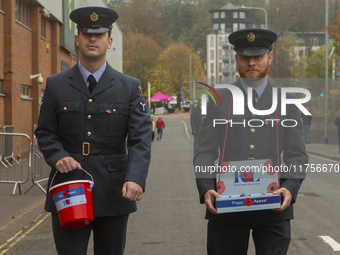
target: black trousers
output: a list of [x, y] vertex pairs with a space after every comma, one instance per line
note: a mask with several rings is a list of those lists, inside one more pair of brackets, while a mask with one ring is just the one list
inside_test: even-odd
[[207, 247], [208, 255], [246, 255], [248, 248], [250, 230], [252, 229], [252, 235], [254, 242], [257, 255], [283, 255], [287, 254], [288, 249], [291, 237], [290, 220], [283, 220], [274, 222], [257, 224], [233, 224], [222, 222], [210, 221], [208, 223], [208, 238]]
[[54, 239], [58, 255], [83, 255], [87, 254], [88, 244], [91, 232], [93, 230], [94, 252], [95, 255], [123, 255], [125, 247], [127, 224], [129, 215], [110, 217], [96, 217], [92, 224], [79, 228], [68, 229], [62, 227], [57, 214], [52, 214], [52, 226]]

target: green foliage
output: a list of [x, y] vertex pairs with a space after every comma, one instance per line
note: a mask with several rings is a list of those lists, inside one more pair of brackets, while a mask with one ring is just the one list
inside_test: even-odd
[[127, 33], [123, 38], [123, 48], [124, 46], [123, 55], [123, 67], [124, 73], [137, 78], [140, 79], [142, 89], [145, 94], [147, 93], [147, 85], [151, 78], [153, 70], [157, 62], [158, 57], [162, 51], [162, 49], [157, 42], [147, 35], [141, 34]]
[[[173, 43], [166, 49], [162, 53], [159, 57], [157, 64], [153, 72], [153, 77], [151, 85], [152, 85], [151, 94], [154, 94], [158, 91], [162, 91], [162, 93], [169, 95], [176, 95], [179, 101], [181, 97], [181, 92], [180, 88], [183, 87], [184, 96], [189, 97], [190, 64], [190, 48], [186, 44], [182, 43]], [[201, 62], [198, 55], [194, 53], [191, 53], [192, 61], [192, 77], [203, 78], [204, 74]]]

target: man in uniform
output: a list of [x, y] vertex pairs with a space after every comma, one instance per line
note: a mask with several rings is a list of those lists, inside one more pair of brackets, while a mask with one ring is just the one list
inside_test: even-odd
[[90, 234], [93, 229], [95, 254], [123, 254], [125, 245], [128, 215], [136, 210], [136, 201], [140, 200], [144, 191], [150, 158], [152, 126], [150, 117], [140, 85], [140, 81], [114, 70], [106, 61], [106, 52], [112, 45], [111, 31], [112, 25], [117, 19], [118, 15], [114, 10], [100, 7], [86, 7], [74, 10], [70, 15], [70, 19], [77, 24], [78, 32], [76, 42], [79, 52], [79, 62], [73, 67], [63, 72], [50, 76], [47, 81], [39, 118], [38, 127], [35, 132], [46, 161], [52, 169], [51, 177], [58, 171], [52, 185], [68, 181], [86, 178], [86, 174], [79, 169], [84, 169], [92, 175], [94, 180], [93, 195], [94, 220], [92, 224], [79, 228], [68, 229], [61, 226], [58, 217], [55, 205], [50, 195], [46, 197], [45, 209], [52, 213], [53, 234], [58, 254], [86, 254]]
[[[198, 147], [194, 160], [194, 166], [214, 166], [215, 160], [223, 158], [223, 162], [249, 160], [249, 165], [253, 159], [271, 159], [273, 167], [281, 165], [282, 161], [289, 167], [297, 167], [304, 172], [304, 165], [309, 161], [305, 149], [303, 128], [299, 109], [293, 104], [287, 105], [287, 114], [283, 115], [281, 110], [281, 91], [278, 87], [278, 96], [277, 109], [271, 114], [264, 116], [257, 116], [250, 111], [245, 99], [244, 115], [233, 115], [231, 90], [219, 89], [218, 92], [223, 104], [215, 106], [212, 100], [208, 102], [206, 115], [203, 119]], [[206, 217], [209, 221], [208, 226], [207, 250], [209, 255], [235, 254], [240, 255], [247, 254], [249, 235], [251, 228], [257, 254], [265, 255], [286, 254], [289, 246], [291, 236], [290, 225], [290, 219], [293, 219], [293, 205], [296, 200], [298, 191], [305, 175], [304, 173], [290, 173], [280, 176], [281, 187], [273, 193], [281, 195], [281, 208], [273, 210], [264, 210], [218, 214], [215, 205], [215, 199], [221, 197], [217, 192], [215, 175], [196, 173], [196, 180], [200, 198], [200, 202], [206, 205]], [[266, 110], [272, 107], [273, 86], [267, 76], [273, 57], [271, 50], [272, 44], [277, 40], [277, 35], [272, 31], [261, 29], [247, 29], [234, 32], [229, 37], [229, 42], [234, 45], [236, 63], [241, 77], [235, 84], [247, 99], [248, 88], [252, 88], [255, 96], [254, 108], [258, 110]], [[234, 125], [229, 124], [227, 130], [225, 125], [213, 125], [214, 119], [233, 120]], [[264, 125], [257, 127], [247, 125], [248, 121], [253, 119], [260, 119]], [[285, 119], [289, 119], [296, 124], [295, 127], [288, 127], [280, 122]], [[296, 98], [296, 96], [288, 93], [286, 98]], [[278, 119], [281, 120], [268, 123], [268, 119]], [[238, 100], [234, 96], [233, 100]]]

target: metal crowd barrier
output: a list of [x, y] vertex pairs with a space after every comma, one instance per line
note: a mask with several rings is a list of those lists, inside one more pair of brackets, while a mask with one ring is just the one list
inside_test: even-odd
[[[36, 185], [46, 194], [47, 192], [45, 188], [43, 187], [47, 185], [48, 177], [49, 179], [50, 168], [47, 163], [46, 163], [42, 154], [39, 150], [39, 148], [36, 137], [34, 135], [32, 145], [32, 181], [33, 185], [32, 186], [26, 193], [35, 185]], [[44, 185], [41, 184], [44, 183]]]
[[21, 185], [29, 181], [31, 173], [31, 140], [29, 136], [25, 134], [19, 133], [13, 133], [11, 129], [3, 129], [9, 132], [0, 132], [0, 158], [1, 162], [0, 169], [0, 183], [14, 184], [14, 188], [12, 194], [13, 196], [18, 188], [20, 195], [21, 193]]
[[20, 133], [13, 133], [14, 128], [10, 126], [7, 128], [3, 127], [5, 132], [0, 132], [0, 184], [14, 184], [12, 195], [15, 195], [17, 189], [19, 194], [22, 194], [22, 184], [25, 184], [31, 180], [33, 185], [25, 191], [25, 194], [29, 192], [34, 186], [38, 186], [46, 195], [46, 186], [50, 171], [50, 168], [45, 161], [43, 156], [39, 149], [36, 137], [34, 136], [32, 141], [28, 135]]

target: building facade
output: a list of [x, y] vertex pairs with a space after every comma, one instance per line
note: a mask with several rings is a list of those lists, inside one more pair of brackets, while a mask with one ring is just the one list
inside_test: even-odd
[[[46, 0], [0, 0], [0, 126], [14, 126], [14, 133], [24, 133], [32, 137], [35, 125], [38, 120], [41, 100], [46, 84], [46, 78], [51, 75], [62, 71], [75, 65], [77, 61], [76, 49], [74, 36], [76, 32], [73, 24], [68, 17], [71, 11], [85, 1], [63, 0], [56, 1]], [[114, 43], [112, 48], [108, 54], [108, 63], [119, 71], [122, 71], [122, 34], [116, 25], [113, 29]], [[87, 1], [89, 5], [103, 6], [103, 2], [99, 0]]]
[[238, 75], [236, 67], [233, 48], [228, 41], [228, 36], [233, 32], [241, 29], [252, 28], [264, 28], [266, 24], [256, 24], [248, 17], [251, 10], [243, 6], [237, 7], [229, 3], [218, 10], [209, 10], [212, 15], [212, 29], [206, 38], [207, 52], [207, 56], [206, 75], [212, 83], [231, 83], [236, 79]]

